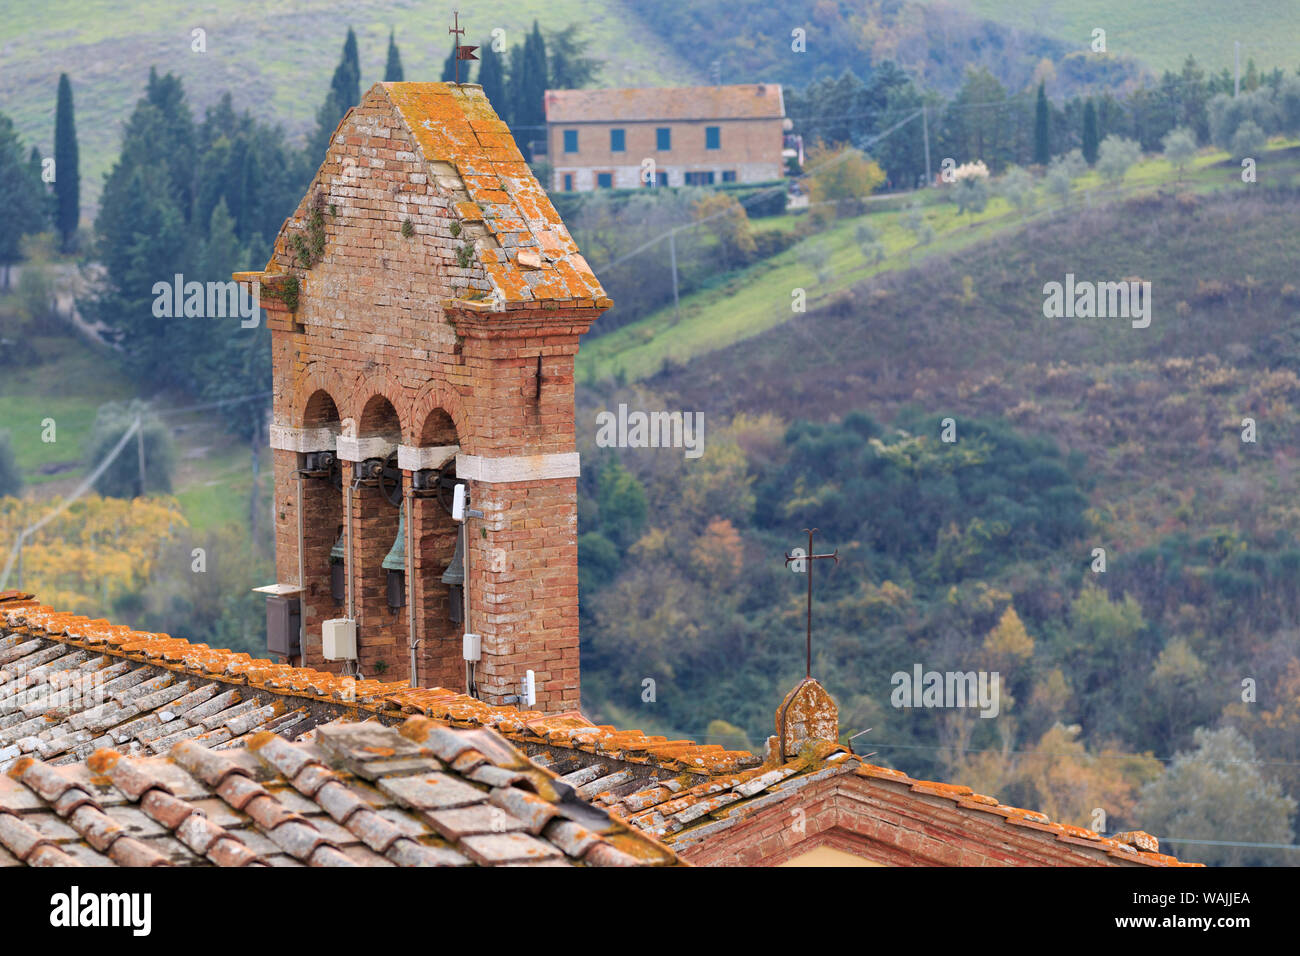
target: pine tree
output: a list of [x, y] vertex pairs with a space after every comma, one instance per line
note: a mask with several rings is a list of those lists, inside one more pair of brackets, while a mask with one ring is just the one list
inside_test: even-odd
[[401, 82], [405, 79], [399, 51], [396, 45], [394, 32], [390, 29], [390, 34], [384, 78], [384, 82]]
[[585, 55], [591, 42], [577, 37], [578, 25], [572, 24], [561, 31], [546, 31], [546, 48], [549, 54], [549, 87], [556, 89], [578, 89], [591, 85], [596, 81], [603, 65], [601, 60]]
[[161, 182], [170, 184], [170, 194], [185, 221], [189, 222], [194, 211], [195, 183], [195, 132], [192, 112], [187, 104], [181, 79], [170, 73], [161, 77], [151, 68], [145, 98], [138, 106], [130, 122], [138, 124], [137, 135], [124, 135], [124, 151], [131, 149], [130, 162], [142, 165], [161, 160], [168, 174]]
[[64, 251], [69, 250], [78, 227], [80, 214], [79, 201], [79, 154], [72, 93], [68, 74], [62, 73], [58, 85], [54, 143], [55, 176], [54, 191], [57, 201], [56, 226], [62, 238]]
[[21, 258], [20, 242], [23, 235], [41, 230], [46, 225], [46, 210], [39, 176], [33, 177], [29, 156], [25, 161], [21, 144], [11, 119], [0, 113], [0, 207], [4, 216], [4, 227], [0, 229], [0, 269], [4, 269], [0, 288], [9, 288], [9, 267]]
[[1083, 120], [1082, 147], [1083, 156], [1090, 166], [1094, 165], [1097, 159], [1099, 150], [1099, 142], [1097, 112], [1093, 100], [1089, 99], [1085, 105]]
[[1038, 88], [1035, 116], [1035, 130], [1034, 161], [1037, 165], [1045, 166], [1049, 163], [1051, 156], [1049, 133], [1049, 106], [1045, 91], [1045, 84], [1041, 81]]
[[499, 115], [504, 115], [506, 108], [506, 89], [501, 56], [492, 49], [490, 41], [482, 45], [480, 49], [481, 62], [478, 73], [478, 82], [490, 104], [498, 111]]

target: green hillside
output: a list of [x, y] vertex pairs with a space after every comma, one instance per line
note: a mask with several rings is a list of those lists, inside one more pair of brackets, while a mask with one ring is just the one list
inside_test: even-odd
[[[887, 418], [910, 406], [945, 415], [1003, 418], [1085, 455], [1097, 489], [1098, 524], [1128, 546], [1142, 546], [1169, 529], [1239, 523], [1300, 537], [1290, 480], [1277, 464], [1293, 455], [1300, 438], [1300, 358], [1294, 329], [1300, 306], [1293, 265], [1300, 257], [1300, 238], [1290, 226], [1300, 214], [1296, 192], [1238, 185], [1207, 196], [1148, 192], [1117, 203], [1045, 218], [923, 265], [847, 287], [802, 317], [648, 379], [649, 387], [675, 396], [681, 407], [822, 419], [864, 408]], [[1124, 319], [1046, 319], [1042, 313], [1044, 284], [1069, 274], [1085, 279], [1139, 277], [1152, 283], [1151, 327], [1136, 330]], [[1255, 447], [1240, 442], [1241, 420], [1253, 416], [1265, 437]], [[1246, 483], [1254, 506], [1248, 517], [1239, 512]], [[1182, 492], [1203, 496], [1193, 515]]]
[[[150, 66], [182, 76], [191, 101], [202, 110], [229, 90], [238, 109], [259, 107], [295, 136], [308, 130], [323, 99], [348, 26], [357, 30], [364, 88], [382, 79], [389, 29], [394, 28], [408, 78], [439, 78], [448, 49], [451, 5], [367, 0], [342, 6], [325, 0], [273, 0], [255, 5], [207, 2], [179, 4], [172, 0], [54, 0], [37, 5], [8, 5], [0, 51], [0, 110], [13, 117], [23, 138], [48, 156], [52, 147], [55, 93], [59, 73], [68, 71], [73, 84], [81, 149], [83, 198], [96, 202], [102, 179], [118, 153], [121, 127], [142, 92]], [[632, 4], [614, 0], [509, 0], [482, 0], [460, 13], [469, 43], [483, 43], [495, 27], [505, 29], [507, 43], [519, 42], [536, 17], [549, 30], [579, 23], [594, 55], [605, 60], [603, 80], [611, 84], [647, 85], [698, 80], [668, 45], [651, 32], [627, 28], [639, 18]], [[207, 53], [191, 52], [191, 30], [206, 30]]]
[[[994, 236], [1017, 231], [1023, 219], [1005, 198], [995, 197], [984, 211], [972, 216], [958, 215], [956, 207], [933, 193], [926, 196], [926, 220], [935, 231], [935, 241], [926, 247], [918, 247], [915, 236], [904, 228], [898, 203], [881, 203], [882, 210], [838, 222], [827, 230], [768, 260], [728, 277], [728, 281], [682, 299], [680, 321], [670, 306], [584, 343], [576, 361], [580, 380], [590, 381], [621, 374], [634, 381], [653, 375], [667, 363], [682, 363], [761, 333], [791, 320], [791, 289], [806, 288], [810, 310], [833, 299], [868, 276], [904, 269], [924, 257], [946, 257]], [[1222, 151], [1205, 151], [1193, 161], [1180, 188], [1187, 191], [1215, 190], [1239, 180]], [[1175, 171], [1166, 160], [1150, 156], [1129, 171], [1119, 192], [1125, 194], [1176, 183]], [[1300, 157], [1280, 139], [1269, 146], [1268, 175], [1278, 182], [1300, 170]], [[1106, 201], [1111, 191], [1093, 171], [1076, 182], [1077, 203], [1090, 205]], [[879, 234], [887, 255], [880, 263], [869, 263], [854, 235], [860, 224], [867, 223]], [[1034, 218], [1051, 217], [1059, 204], [1040, 184]], [[804, 258], [811, 247], [830, 267], [829, 277], [820, 282]], [[798, 228], [799, 215], [754, 221], [758, 228]], [[667, 255], [658, 246], [648, 254]]]
[[1134, 57], [1156, 71], [1177, 70], [1190, 52], [1202, 66], [1215, 71], [1233, 67], [1235, 41], [1242, 43], [1242, 70], [1251, 56], [1262, 71], [1277, 66], [1290, 72], [1300, 65], [1295, 37], [1300, 36], [1300, 6], [1290, 0], [1236, 0], [1230, 3], [1196, 0], [1054, 0], [1043, 3], [1025, 3], [1020, 0], [968, 0], [955, 4], [950, 0], [920, 0], [920, 2], [964, 7], [988, 19], [1028, 29], [1084, 47], [1090, 43], [1094, 28], [1106, 29], [1107, 52]]

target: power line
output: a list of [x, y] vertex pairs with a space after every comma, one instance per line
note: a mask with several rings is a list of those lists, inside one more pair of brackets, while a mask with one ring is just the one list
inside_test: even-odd
[[[20, 531], [7, 560], [4, 570], [0, 575], [0, 591], [4, 588], [16, 562], [20, 559], [23, 543], [64, 512], [73, 504], [85, 495], [121, 452], [128, 442], [140, 432], [143, 426], [142, 418], [138, 413], [131, 425], [105, 457], [74, 491], [53, 510], [32, 525]], [[151, 413], [159, 417], [212, 409], [270, 397], [274, 393], [266, 391], [216, 401], [160, 411], [151, 409]]]
[[54, 509], [31, 526], [20, 531], [0, 579], [0, 590], [4, 589], [13, 566], [20, 556], [23, 542], [26, 538], [34, 534], [65, 511], [89, 490], [127, 444], [142, 427], [142, 419], [138, 414], [131, 426], [125, 432], [114, 447], [91, 474], [87, 476], [74, 492]]
[[[1051, 752], [1012, 750], [1005, 751], [997, 748], [970, 748], [948, 747], [933, 745], [916, 745], [881, 743], [873, 740], [872, 747], [881, 747], [897, 749], [978, 754], [989, 753], [1011, 756], [1046, 757], [1070, 757], [1084, 759], [1110, 759], [1114, 760], [1151, 759], [1164, 763], [1169, 763], [1177, 759], [1177, 755], [1170, 757], [1142, 754], [1120, 753], [1089, 753]], [[1226, 765], [1255, 765], [1295, 767], [1300, 765], [1298, 761], [1233, 760], [1225, 761]]]
[[[732, 209], [726, 208], [701, 219], [673, 227], [645, 242], [629, 252], [609, 262], [599, 264], [600, 269], [612, 269], [633, 258], [677, 232], [692, 229], [731, 213]], [[918, 108], [888, 129], [864, 141], [861, 148], [868, 146], [888, 136], [923, 113], [923, 109]], [[786, 187], [784, 183], [754, 193], [739, 202], [741, 206], [748, 206], [786, 191]], [[805, 175], [815, 175], [831, 168], [847, 160], [853, 154], [848, 150], [844, 150], [838, 155], [806, 171]]]
[[1235, 847], [1292, 850], [1300, 850], [1300, 845], [1290, 844], [1246, 842], [1238, 841], [1205, 840], [1187, 839], [1179, 837], [1170, 837], [1166, 836], [1158, 838], [1161, 843], [1178, 843], [1194, 845], [1226, 846]]

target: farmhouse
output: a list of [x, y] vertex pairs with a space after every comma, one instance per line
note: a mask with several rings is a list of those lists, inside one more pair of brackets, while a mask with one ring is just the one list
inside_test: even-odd
[[785, 111], [781, 85], [767, 83], [722, 86], [546, 91], [545, 103], [548, 132], [548, 159], [554, 171], [551, 188], [563, 191], [660, 186], [702, 186], [770, 181], [782, 178], [784, 168], [783, 145]]

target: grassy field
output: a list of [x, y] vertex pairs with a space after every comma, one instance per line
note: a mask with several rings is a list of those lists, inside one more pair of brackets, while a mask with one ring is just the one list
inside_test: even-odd
[[[25, 481], [31, 485], [71, 486], [84, 472], [81, 459], [100, 403], [130, 399], [135, 393], [135, 384], [112, 364], [78, 340], [65, 337], [40, 338], [31, 343], [42, 360], [41, 364], [26, 364], [3, 368], [3, 386], [0, 390], [0, 427], [9, 432]], [[54, 419], [54, 442], [46, 442], [46, 419]]]
[[[87, 474], [85, 457], [97, 411], [102, 403], [129, 400], [137, 396], [136, 384], [112, 358], [71, 336], [48, 336], [32, 342], [42, 362], [4, 369], [0, 397], [0, 427], [9, 432], [28, 495], [45, 498], [69, 494]], [[250, 449], [246, 445], [234, 442], [210, 413], [194, 412], [166, 416], [175, 443], [176, 459], [173, 486], [192, 529], [198, 534], [230, 523], [246, 524], [252, 480]], [[269, 514], [269, 456], [264, 455], [260, 496], [268, 498], [263, 514]], [[152, 403], [161, 409], [191, 404], [181, 395]], [[46, 419], [54, 419], [54, 442], [43, 441]]]
[[[994, 197], [981, 214], [957, 216], [956, 207], [928, 195], [925, 214], [937, 237], [928, 247], [917, 247], [915, 237], [901, 225], [901, 211], [884, 211], [838, 222], [830, 229], [773, 258], [734, 275], [726, 283], [683, 298], [678, 322], [671, 306], [607, 334], [584, 342], [577, 358], [578, 381], [590, 381], [625, 374], [630, 381], [656, 374], [668, 362], [679, 363], [756, 335], [793, 318], [792, 289], [804, 288], [809, 311], [870, 275], [909, 267], [924, 257], [949, 257], [973, 244], [1019, 227], [1022, 219], [1004, 198]], [[1182, 188], [1193, 191], [1217, 189], [1239, 180], [1234, 169], [1222, 166], [1227, 154], [1206, 151], [1185, 174]], [[1122, 189], [1128, 193], [1176, 182], [1175, 170], [1163, 159], [1150, 158], [1131, 169]], [[868, 222], [885, 245], [886, 257], [880, 264], [868, 263], [856, 241], [854, 232], [860, 222]], [[1285, 144], [1277, 140], [1270, 150], [1280, 158], [1275, 163], [1261, 162], [1261, 176], [1294, 174], [1297, 163], [1295, 156], [1280, 157]], [[830, 277], [820, 282], [812, 269], [800, 260], [801, 246], [816, 245], [828, 261]], [[1102, 184], [1096, 173], [1088, 173], [1076, 182], [1074, 203], [1082, 205], [1094, 199]], [[787, 216], [764, 222], [763, 228], [792, 228], [797, 217]], [[1058, 201], [1045, 196], [1040, 186], [1037, 209], [1043, 214]]]
[[[59, 73], [67, 71], [72, 81], [80, 141], [83, 202], [94, 203], [118, 150], [121, 128], [144, 88], [150, 66], [179, 75], [199, 112], [230, 90], [237, 108], [259, 109], [297, 136], [313, 125], [350, 25], [357, 31], [364, 89], [383, 78], [389, 29], [395, 29], [407, 78], [438, 79], [448, 50], [451, 5], [367, 0], [341, 5], [325, 0], [268, 0], [257, 5], [164, 0], [53, 0], [41, 5], [5, 3], [3, 37], [0, 41], [0, 110], [13, 118], [27, 145], [35, 143], [46, 156], [52, 151], [55, 96]], [[612, 85], [649, 85], [700, 80], [655, 33], [629, 28], [640, 16], [629, 1], [606, 0], [481, 0], [460, 10], [467, 43], [483, 43], [494, 28], [505, 29], [507, 43], [520, 42], [535, 18], [548, 30], [581, 24], [592, 54], [606, 60], [602, 81]], [[191, 52], [191, 30], [206, 30], [206, 53]]]
[[[1300, 6], [1292, 0], [1145, 0], [1049, 0], [1045, 3], [1025, 3], [1021, 0], [958, 0], [955, 4], [983, 17], [1042, 33], [1087, 48], [1095, 28], [1106, 30], [1107, 52], [1134, 57], [1157, 72], [1169, 69], [1177, 72], [1189, 53], [1203, 66], [1215, 71], [1233, 68], [1234, 41], [1240, 42], [1243, 73], [1249, 56], [1261, 70], [1279, 67], [1288, 72], [1300, 67], [1300, 52], [1294, 39], [1300, 35]], [[954, 0], [920, 0], [952, 5]]]

